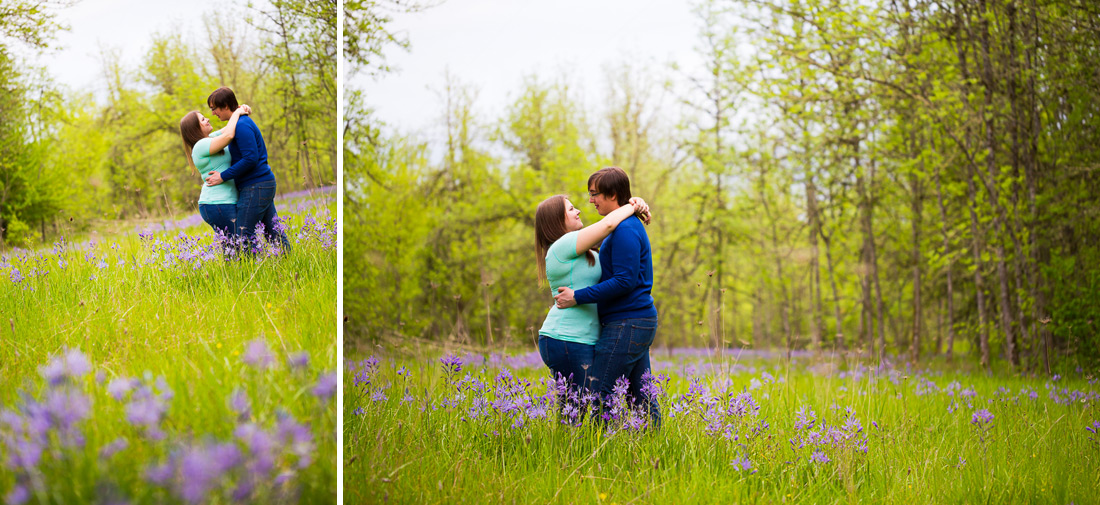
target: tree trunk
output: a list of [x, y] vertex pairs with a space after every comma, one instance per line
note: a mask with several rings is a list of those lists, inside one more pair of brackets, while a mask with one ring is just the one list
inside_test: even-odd
[[813, 306], [812, 324], [811, 331], [812, 345], [815, 351], [820, 350], [822, 345], [822, 331], [823, 325], [818, 242], [818, 236], [820, 232], [820, 226], [817, 214], [816, 189], [813, 179], [813, 174], [807, 169], [807, 210], [810, 227], [809, 234], [811, 251], [810, 260], [810, 287]]
[[[940, 169], [937, 165], [935, 176], [937, 198], [941, 219], [941, 226], [943, 249], [943, 256], [947, 259], [946, 274], [947, 342], [946, 359], [950, 363], [953, 357], [954, 327], [953, 284], [952, 273], [953, 261], [951, 257], [949, 234], [949, 223], [944, 202], [941, 181]], [[939, 348], [937, 344], [937, 353], [939, 353]], [[935, 149], [933, 140], [933, 149]]]
[[[1001, 212], [996, 211], [1000, 207], [999, 192], [999, 170], [997, 166], [997, 144], [995, 132], [995, 125], [993, 92], [996, 84], [994, 80], [990, 52], [988, 15], [990, 14], [986, 0], [979, 0], [981, 22], [980, 43], [982, 54], [982, 75], [986, 110], [982, 114], [985, 123], [987, 147], [986, 167], [990, 181], [986, 185], [991, 197], [991, 204], [994, 210], [993, 231], [1007, 231]], [[994, 238], [993, 242], [996, 256], [996, 268], [998, 280], [998, 302], [1002, 329], [1004, 333], [1009, 360], [1015, 368], [1020, 364], [1011, 317], [1012, 312], [1009, 303], [1008, 284], [1005, 261], [1004, 240]]]
[[[922, 315], [921, 282], [921, 269], [922, 261], [920, 247], [923, 201], [921, 175], [910, 173], [912, 227], [913, 297], [913, 325], [909, 349], [910, 361], [915, 364], [919, 362], [920, 354], [920, 344]], [[922, 175], [924, 170], [924, 159], [921, 155], [920, 164]]]

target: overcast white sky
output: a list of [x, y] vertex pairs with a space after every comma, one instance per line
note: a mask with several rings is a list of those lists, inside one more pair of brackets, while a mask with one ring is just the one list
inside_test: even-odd
[[375, 81], [361, 75], [351, 83], [365, 90], [368, 104], [374, 107], [380, 119], [403, 132], [436, 130], [442, 108], [436, 90], [440, 90], [445, 69], [463, 82], [480, 89], [475, 108], [484, 119], [497, 118], [517, 95], [525, 76], [536, 73], [545, 80], [568, 74], [571, 84], [583, 86], [586, 106], [596, 107], [605, 90], [604, 65], [625, 62], [663, 67], [674, 60], [687, 70], [701, 66], [693, 47], [697, 44], [699, 23], [692, 11], [692, 4], [685, 0], [451, 0], [420, 13], [395, 15], [393, 28], [407, 36], [411, 43], [410, 51], [388, 50], [387, 61], [398, 70]]
[[[227, 5], [226, 1], [202, 0], [172, 1], [168, 0], [83, 0], [73, 7], [60, 11], [58, 20], [71, 29], [57, 33], [55, 44], [61, 48], [41, 56], [36, 62], [47, 66], [49, 72], [57, 81], [75, 89], [92, 89], [99, 96], [105, 89], [102, 74], [101, 48], [120, 49], [124, 68], [134, 68], [148, 49], [153, 34], [180, 31], [190, 40], [199, 41], [206, 36], [201, 22], [203, 14], [214, 11], [216, 7]], [[234, 12], [242, 12], [236, 3], [230, 5]]]

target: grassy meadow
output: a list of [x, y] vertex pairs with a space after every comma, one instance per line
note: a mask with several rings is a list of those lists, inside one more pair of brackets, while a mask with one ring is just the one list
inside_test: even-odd
[[161, 223], [136, 223], [128, 229], [59, 240], [48, 248], [6, 251], [0, 258], [0, 393], [0, 498], [6, 503], [335, 503], [336, 409], [336, 202], [330, 189], [287, 195], [276, 201], [293, 250], [282, 254], [269, 248], [242, 255], [223, 248], [198, 215]]
[[551, 379], [537, 352], [510, 355], [431, 351], [406, 343], [347, 353], [344, 372], [344, 503], [916, 503], [1098, 503], [1100, 497], [1100, 415], [1095, 408], [1100, 396], [1093, 369], [1053, 380], [941, 370], [941, 366], [917, 370], [900, 367], [869, 368], [836, 355], [796, 354], [789, 364], [782, 353], [732, 350], [719, 357], [706, 349], [653, 349], [655, 378], [650, 389], [659, 402], [663, 419], [658, 429], [638, 409], [615, 407], [601, 423], [589, 408], [592, 400], [562, 389]]

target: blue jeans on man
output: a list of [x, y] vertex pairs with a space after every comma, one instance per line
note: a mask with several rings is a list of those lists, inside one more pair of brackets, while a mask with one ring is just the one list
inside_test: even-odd
[[654, 340], [658, 324], [657, 318], [637, 318], [612, 321], [602, 325], [601, 335], [595, 346], [595, 353], [591, 376], [593, 383], [593, 389], [597, 390], [605, 403], [611, 397], [616, 380], [620, 377], [624, 377], [629, 381], [628, 400], [638, 404], [645, 403], [645, 408], [654, 426], [659, 428], [661, 421], [660, 410], [656, 399], [647, 401], [641, 392], [642, 376], [651, 369], [649, 350]]
[[273, 201], [276, 193], [276, 180], [269, 180], [255, 183], [239, 189], [237, 205], [237, 233], [248, 241], [252, 241], [257, 223], [262, 223], [264, 227], [264, 235], [269, 242], [280, 244], [284, 253], [290, 252], [290, 245], [281, 225], [276, 227], [278, 215]]

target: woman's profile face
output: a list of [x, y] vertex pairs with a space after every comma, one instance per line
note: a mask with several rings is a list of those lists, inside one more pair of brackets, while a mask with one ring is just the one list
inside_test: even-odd
[[565, 210], [565, 219], [566, 229], [569, 231], [575, 231], [583, 229], [583, 224], [580, 217], [580, 212], [578, 208], [577, 210], [567, 198], [564, 202]]
[[202, 132], [204, 136], [209, 136], [213, 129], [208, 119], [204, 115], [200, 113], [196, 113]]

